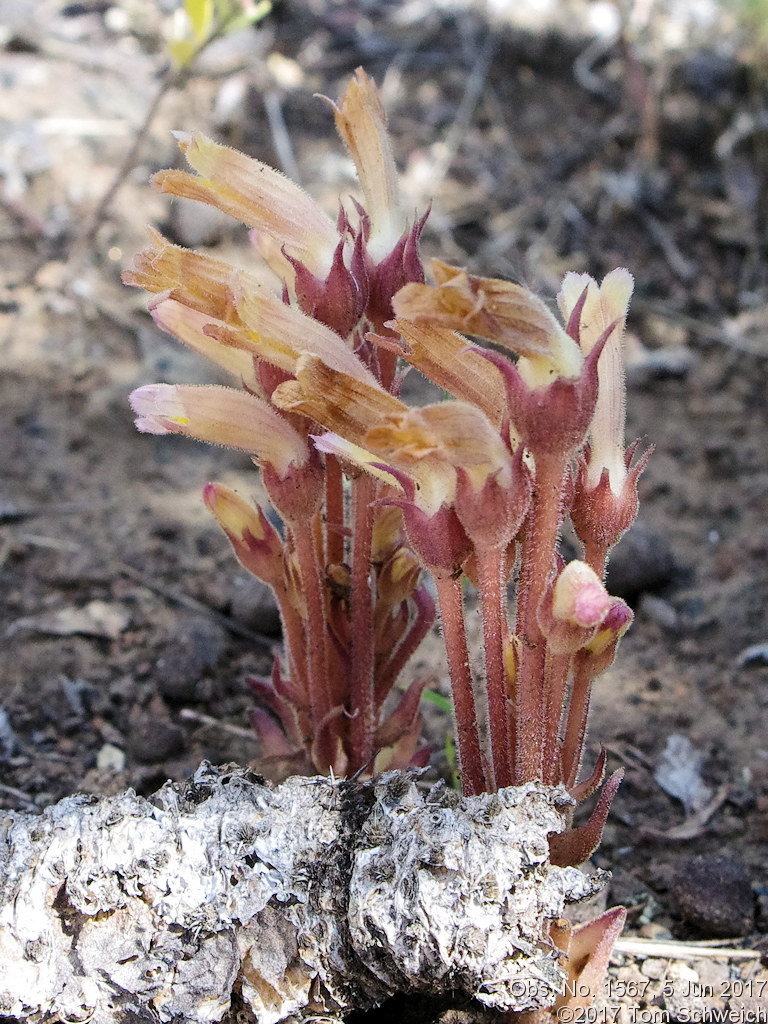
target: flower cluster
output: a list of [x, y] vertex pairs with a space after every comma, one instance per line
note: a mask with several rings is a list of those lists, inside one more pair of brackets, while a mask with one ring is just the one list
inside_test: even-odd
[[[193, 172], [168, 170], [154, 177], [161, 191], [213, 205], [244, 222], [280, 287], [270, 292], [255, 277], [208, 256], [181, 249], [156, 234], [125, 275], [126, 282], [154, 293], [150, 308], [157, 324], [231, 373], [240, 388], [150, 385], [130, 396], [139, 430], [183, 434], [250, 452], [285, 530], [280, 534], [263, 511], [221, 484], [208, 484], [203, 496], [244, 566], [275, 589], [282, 617], [286, 659], [276, 660], [271, 679], [250, 681], [260, 702], [253, 718], [266, 755], [289, 758], [305, 769], [344, 774], [423, 762], [428, 753], [418, 747], [423, 679], [416, 679], [385, 715], [384, 703], [433, 620], [436, 610], [422, 570], [433, 579], [450, 669], [463, 790], [469, 795], [535, 779], [564, 784], [579, 802], [603, 781], [603, 757], [586, 780], [579, 781], [592, 679], [610, 663], [633, 615], [624, 602], [607, 594], [603, 581], [608, 553], [636, 516], [638, 478], [648, 453], [631, 465], [634, 448], [625, 452], [622, 335], [633, 282], [627, 270], [615, 270], [599, 285], [587, 275], [567, 274], [558, 297], [562, 322], [534, 295], [518, 284], [479, 276], [435, 260], [428, 285], [417, 248], [426, 215], [405, 222], [383, 109], [373, 83], [360, 69], [332, 111], [358, 173], [364, 201], [341, 207], [335, 223], [301, 190], [273, 169], [197, 134], [178, 137]], [[607, 783], [590, 822], [552, 840], [553, 857], [561, 863], [581, 863], [596, 847], [619, 775]], [[485, 670], [481, 680], [472, 677], [464, 623], [464, 577], [477, 587], [483, 619]], [[399, 397], [403, 375], [413, 367], [450, 395], [442, 402], [412, 408]], [[584, 547], [583, 559], [564, 564], [557, 545], [567, 516]], [[516, 600], [507, 607], [509, 581], [515, 580]]]
[[[435, 261], [428, 285], [417, 248], [427, 214], [405, 222], [382, 104], [372, 82], [360, 69], [333, 110], [338, 130], [356, 166], [364, 200], [341, 207], [335, 223], [297, 186], [265, 165], [197, 134], [178, 137], [192, 171], [168, 170], [154, 177], [165, 193], [209, 203], [243, 222], [279, 286], [272, 292], [247, 272], [172, 244], [156, 233], [123, 278], [153, 294], [150, 311], [159, 326], [230, 372], [236, 387], [151, 384], [130, 395], [140, 431], [178, 433], [251, 453], [283, 529], [259, 507], [218, 482], [205, 486], [204, 501], [228, 537], [241, 564], [273, 588], [281, 613], [285, 654], [274, 662], [271, 679], [249, 679], [258, 701], [252, 716], [265, 756], [285, 760], [294, 770], [353, 774], [426, 762], [429, 751], [419, 747], [421, 677], [387, 703], [401, 673], [434, 621], [436, 592], [451, 678], [462, 786], [470, 795], [532, 780], [564, 784], [577, 803], [594, 793], [604, 780], [604, 754], [585, 779], [579, 779], [592, 682], [610, 663], [633, 614], [603, 586], [607, 556], [637, 514], [637, 480], [649, 453], [632, 462], [636, 445], [625, 451], [622, 334], [633, 283], [627, 270], [614, 270], [599, 285], [587, 275], [567, 274], [558, 297], [562, 323], [526, 288]], [[563, 997], [563, 1006], [586, 1005], [598, 988], [625, 911], [619, 908], [572, 932], [566, 922], [555, 922], [544, 936], [583, 995]], [[621, 772], [607, 781], [587, 824], [550, 838], [551, 859], [558, 864], [581, 864], [596, 848]], [[472, 677], [464, 619], [464, 578], [477, 587], [483, 620], [484, 674]], [[412, 408], [399, 397], [404, 376], [412, 367], [446, 391], [446, 401]], [[557, 545], [567, 517], [583, 546], [583, 558], [564, 564]]]

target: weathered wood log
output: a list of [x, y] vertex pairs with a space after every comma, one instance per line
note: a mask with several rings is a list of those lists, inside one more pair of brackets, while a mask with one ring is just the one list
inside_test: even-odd
[[378, 1004], [393, 993], [463, 993], [501, 1011], [550, 1005], [565, 982], [554, 951], [541, 941], [545, 920], [560, 916], [565, 903], [587, 897], [600, 887], [601, 879], [549, 865], [547, 835], [562, 830], [571, 801], [563, 789], [533, 784], [467, 799], [441, 785], [422, 791], [416, 773], [390, 773], [370, 783], [295, 777], [274, 788], [240, 767], [214, 768], [204, 763], [189, 783], [165, 786], [149, 800], [130, 792], [112, 798], [70, 797], [36, 815], [8, 812], [0, 814], [0, 1013], [27, 1019], [47, 1014], [101, 1024], [131, 1021], [220, 1021], [235, 989], [260, 1024], [326, 1012], [338, 1014]]

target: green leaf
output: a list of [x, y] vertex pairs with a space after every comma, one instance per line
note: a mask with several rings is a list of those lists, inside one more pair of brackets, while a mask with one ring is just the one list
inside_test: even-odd
[[445, 748], [446, 758], [448, 765], [451, 770], [451, 780], [452, 788], [461, 791], [461, 783], [460, 774], [458, 770], [456, 745], [452, 735], [449, 733], [446, 737]]
[[184, 7], [190, 22], [194, 36], [197, 41], [204, 41], [209, 36], [214, 18], [214, 0], [184, 0]]
[[173, 63], [176, 68], [183, 68], [187, 66], [192, 59], [196, 52], [196, 47], [190, 38], [183, 38], [185, 39], [172, 40], [168, 43], [170, 56]]
[[423, 695], [423, 699], [433, 703], [442, 710], [448, 713], [452, 712], [452, 703], [450, 699], [434, 691], [426, 690]]
[[257, 23], [269, 14], [272, 8], [271, 0], [260, 0], [260, 2], [252, 2], [245, 5], [239, 14], [231, 16], [226, 23], [226, 33], [233, 32], [248, 27]]

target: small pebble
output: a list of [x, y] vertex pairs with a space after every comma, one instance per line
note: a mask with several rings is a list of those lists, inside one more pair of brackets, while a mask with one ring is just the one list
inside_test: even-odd
[[97, 753], [96, 766], [99, 771], [112, 771], [117, 772], [121, 771], [125, 768], [126, 760], [125, 752], [121, 749], [110, 743], [104, 743]]
[[255, 632], [271, 637], [278, 637], [281, 633], [280, 616], [273, 590], [256, 577], [249, 575], [235, 577], [230, 608], [231, 617]]
[[668, 962], [660, 958], [647, 957], [641, 964], [640, 969], [643, 975], [653, 980], [659, 980], [665, 977], [668, 966]]
[[182, 702], [195, 699], [198, 683], [202, 675], [216, 664], [226, 648], [228, 641], [227, 633], [222, 626], [203, 616], [196, 616], [181, 619], [172, 633], [167, 636], [162, 647], [162, 653], [155, 666], [158, 687], [161, 694], [169, 700]]
[[711, 855], [697, 857], [687, 861], [676, 872], [671, 881], [670, 893], [684, 922], [704, 937], [739, 937], [750, 931], [754, 925], [755, 903], [750, 878], [742, 861], [735, 857], [724, 855]]
[[143, 715], [132, 722], [128, 742], [128, 752], [136, 761], [146, 764], [153, 764], [181, 753], [184, 749], [185, 739], [183, 730], [172, 722], [160, 720], [150, 715]]
[[611, 552], [607, 572], [607, 588], [611, 594], [629, 600], [648, 590], [652, 590], [669, 582], [675, 569], [675, 564], [671, 549], [665, 537], [653, 531], [638, 519]]
[[683, 379], [696, 367], [698, 360], [694, 352], [682, 346], [673, 348], [650, 351], [646, 352], [642, 361], [631, 364], [627, 367], [627, 384], [629, 388], [640, 390], [649, 386], [654, 382], [661, 379]]
[[643, 594], [640, 604], [640, 610], [642, 614], [665, 629], [674, 631], [678, 626], [678, 616], [674, 607], [667, 601], [660, 597], [650, 594]]
[[764, 665], [768, 664], [768, 643], [762, 642], [747, 647], [740, 652], [736, 660], [738, 667], [755, 666]]

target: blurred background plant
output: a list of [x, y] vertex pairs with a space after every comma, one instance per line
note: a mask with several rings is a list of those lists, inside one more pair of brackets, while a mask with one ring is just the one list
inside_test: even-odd
[[111, 182], [92, 212], [85, 228], [76, 243], [80, 253], [86, 252], [104, 220], [119, 189], [140, 158], [142, 148], [164, 98], [172, 89], [181, 89], [190, 75], [194, 73], [195, 62], [211, 44], [236, 32], [252, 27], [265, 18], [272, 8], [271, 0], [183, 0], [183, 6], [179, 7], [170, 18], [167, 44], [169, 59], [168, 65], [161, 75], [159, 84], [142, 122], [135, 132], [131, 143]]
[[195, 59], [211, 43], [232, 33], [255, 25], [268, 14], [272, 6], [270, 0], [184, 0], [183, 7], [177, 10], [172, 19], [172, 28], [168, 46], [173, 68], [176, 73], [189, 69]]

